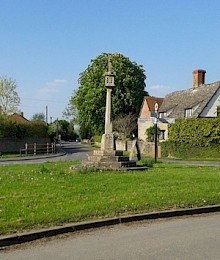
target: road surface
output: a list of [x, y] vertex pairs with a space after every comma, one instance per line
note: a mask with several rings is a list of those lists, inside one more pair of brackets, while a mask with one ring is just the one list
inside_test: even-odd
[[169, 259], [170, 260], [175, 259], [206, 260], [210, 259], [214, 260], [220, 259], [220, 213], [206, 215], [162, 220], [129, 224], [122, 224], [111, 227], [75, 233], [63, 238], [55, 239], [51, 241], [42, 241], [29, 245], [7, 251], [0, 251], [0, 260], [62, 260], [119, 260], [140, 260], [144, 259], [151, 260]]
[[86, 160], [89, 154], [93, 148], [89, 146], [80, 144], [81, 143], [75, 142], [63, 142], [65, 143], [57, 144], [57, 150], [60, 152], [54, 156], [38, 156], [34, 157], [34, 156], [28, 158], [23, 156], [24, 157], [19, 157], [15, 159], [8, 159], [0, 158], [0, 165], [13, 164], [26, 164], [39, 163], [51, 161], [59, 161], [80, 160]]

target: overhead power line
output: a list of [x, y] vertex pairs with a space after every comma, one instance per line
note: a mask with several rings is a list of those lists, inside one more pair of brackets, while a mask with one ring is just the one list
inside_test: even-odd
[[68, 102], [53, 100], [46, 100], [40, 99], [26, 98], [21, 98], [22, 101], [22, 99], [27, 100], [38, 101], [47, 102], [60, 103], [65, 103], [65, 104]]

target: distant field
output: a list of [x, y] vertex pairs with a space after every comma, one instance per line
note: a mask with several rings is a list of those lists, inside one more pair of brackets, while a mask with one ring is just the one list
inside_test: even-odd
[[54, 163], [50, 163], [27, 165], [20, 165], [0, 166], [0, 234], [10, 233], [72, 222], [136, 213], [179, 208], [186, 208], [207, 205], [220, 204], [220, 167], [201, 166], [161, 163], [157, 163], [151, 168], [145, 171], [120, 172], [114, 171], [102, 171], [92, 172], [83, 170], [73, 171], [70, 170], [71, 162], [58, 162]]

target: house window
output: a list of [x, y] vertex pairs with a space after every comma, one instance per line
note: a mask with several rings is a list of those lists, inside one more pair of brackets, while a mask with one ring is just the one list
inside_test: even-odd
[[165, 130], [160, 130], [160, 133], [159, 140], [165, 140]]
[[165, 118], [166, 116], [166, 112], [160, 112], [159, 114], [159, 118]]
[[183, 116], [187, 117], [185, 118], [192, 117], [192, 108], [188, 108], [190, 109], [185, 109], [185, 115]]

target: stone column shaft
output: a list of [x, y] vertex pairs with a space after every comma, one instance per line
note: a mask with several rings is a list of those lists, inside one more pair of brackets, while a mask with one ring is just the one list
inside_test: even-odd
[[106, 104], [105, 119], [105, 134], [112, 134], [112, 129], [111, 114], [111, 95], [112, 89], [108, 88], [107, 87], [106, 100]]

